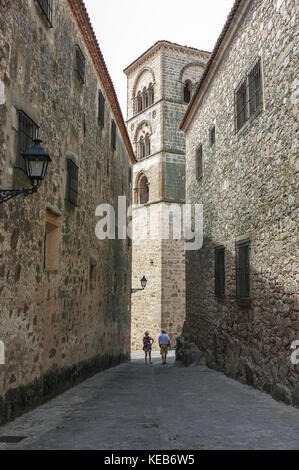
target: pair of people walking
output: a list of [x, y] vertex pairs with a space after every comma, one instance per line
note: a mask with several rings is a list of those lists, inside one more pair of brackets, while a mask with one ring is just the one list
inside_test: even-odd
[[[170, 346], [170, 339], [166, 332], [166, 330], [162, 329], [159, 337], [158, 340], [162, 362], [162, 366], [166, 364], [166, 362], [168, 350]], [[148, 364], [147, 357], [149, 357], [149, 363], [152, 364], [151, 358], [152, 344], [154, 343], [154, 339], [149, 336], [149, 332], [147, 330], [143, 339], [143, 350], [145, 354], [145, 364]]]

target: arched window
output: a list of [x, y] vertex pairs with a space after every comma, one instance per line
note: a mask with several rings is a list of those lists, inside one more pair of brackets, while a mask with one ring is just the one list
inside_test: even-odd
[[143, 136], [141, 136], [138, 143], [138, 158], [140, 159], [145, 157], [145, 142]]
[[149, 106], [149, 102], [148, 91], [145, 86], [143, 89], [142, 95], [143, 99], [143, 109], [147, 108]]
[[139, 199], [139, 203], [142, 204], [146, 204], [149, 200], [149, 186], [147, 177], [144, 175], [142, 175], [139, 180], [138, 189]]
[[152, 83], [150, 83], [148, 89], [148, 96], [149, 106], [153, 104], [154, 102], [154, 89]]
[[148, 133], [147, 133], [145, 137], [145, 156], [146, 156], [150, 155], [151, 151], [150, 141], [150, 137]]
[[191, 99], [192, 84], [190, 80], [186, 80], [185, 82], [184, 89], [184, 101], [185, 103], [189, 103]]
[[154, 84], [150, 83], [148, 88], [144, 87], [142, 91], [143, 92], [139, 91], [135, 99], [135, 112], [137, 113], [141, 112], [148, 107], [154, 103], [154, 90], [153, 85]]
[[142, 111], [142, 96], [140, 91], [139, 90], [137, 97], [137, 113], [138, 113]]

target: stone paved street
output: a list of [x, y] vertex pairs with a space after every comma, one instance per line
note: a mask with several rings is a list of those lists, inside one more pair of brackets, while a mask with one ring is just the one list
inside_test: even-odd
[[65, 449], [144, 450], [247, 449], [299, 449], [299, 410], [275, 401], [268, 395], [230, 379], [222, 374], [204, 367], [180, 368], [174, 367], [174, 353], [170, 352], [169, 363], [165, 366], [161, 365], [159, 356], [155, 352], [152, 366], [143, 364], [143, 355], [139, 353], [134, 354], [132, 361], [105, 371], [96, 375], [42, 406], [24, 415], [13, 422], [0, 428], [0, 436], [26, 436], [24, 440], [18, 444], [0, 444], [0, 449]]

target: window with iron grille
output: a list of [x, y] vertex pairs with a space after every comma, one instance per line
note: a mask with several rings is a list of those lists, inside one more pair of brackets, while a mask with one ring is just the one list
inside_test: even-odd
[[216, 140], [216, 128], [214, 124], [210, 129], [210, 146], [213, 146], [215, 144]]
[[111, 146], [114, 151], [116, 148], [116, 125], [114, 120], [112, 118], [111, 123]]
[[263, 103], [262, 88], [262, 84], [261, 63], [259, 59], [252, 68], [249, 73], [245, 79], [238, 88], [235, 93], [235, 125], [236, 131], [240, 130], [249, 119], [261, 108]]
[[103, 94], [101, 90], [99, 90], [98, 99], [98, 122], [104, 127], [105, 109], [105, 99]]
[[67, 201], [71, 203], [72, 205], [77, 206], [78, 204], [78, 168], [76, 164], [70, 159], [67, 159], [67, 178], [66, 193], [66, 197]]
[[215, 270], [215, 296], [221, 298], [225, 297], [225, 248], [222, 246], [218, 247], [216, 247], [214, 252]]
[[86, 60], [82, 51], [78, 45], [76, 45], [75, 48], [75, 70], [80, 80], [81, 80], [83, 84], [85, 80], [85, 64]]
[[203, 177], [203, 159], [202, 148], [202, 144], [200, 144], [197, 149], [196, 152], [196, 176], [198, 180]]
[[250, 277], [250, 240], [246, 239], [236, 243], [236, 292], [237, 300], [244, 302], [249, 302], [251, 294]]
[[20, 110], [18, 112], [18, 147], [17, 154], [16, 167], [21, 169], [25, 172], [25, 163], [23, 158], [21, 154], [27, 151], [33, 144], [33, 140], [38, 137], [38, 132], [39, 128], [34, 122], [27, 114]]
[[36, 2], [45, 18], [47, 21], [50, 27], [52, 27], [53, 7], [53, 0], [36, 0]]

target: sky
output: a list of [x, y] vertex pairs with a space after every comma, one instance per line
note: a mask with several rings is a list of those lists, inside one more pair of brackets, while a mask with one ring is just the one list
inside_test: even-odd
[[126, 110], [127, 90], [126, 77], [123, 70], [158, 40], [165, 40], [211, 52], [235, 0], [189, 0], [184, 2], [180, 0], [152, 0], [147, 2], [139, 0], [84, 0], [110, 75], [114, 84], [121, 108], [126, 120]]

